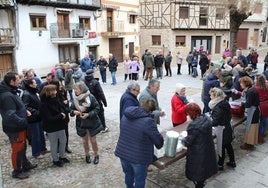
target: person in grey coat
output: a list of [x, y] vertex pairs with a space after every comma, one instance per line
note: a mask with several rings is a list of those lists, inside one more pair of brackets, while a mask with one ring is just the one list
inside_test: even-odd
[[150, 99], [154, 100], [156, 104], [156, 108], [152, 113], [157, 124], [160, 124], [160, 117], [162, 117], [166, 115], [164, 110], [161, 110], [161, 107], [160, 109], [157, 97], [157, 92], [159, 91], [160, 87], [160, 82], [158, 80], [152, 79], [151, 81], [150, 79], [148, 86], [140, 93], [139, 100], [140, 104], [142, 104], [146, 99]]

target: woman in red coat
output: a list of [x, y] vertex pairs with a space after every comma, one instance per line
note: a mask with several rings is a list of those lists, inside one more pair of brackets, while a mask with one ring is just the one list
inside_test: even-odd
[[188, 101], [185, 94], [186, 93], [186, 89], [184, 85], [179, 83], [177, 83], [176, 86], [175, 94], [173, 96], [171, 100], [172, 112], [172, 122], [174, 127], [179, 125], [183, 123], [187, 120], [186, 107], [186, 106], [188, 103]]
[[254, 86], [256, 90], [259, 95], [260, 105], [261, 117], [260, 115], [259, 130], [258, 143], [263, 143], [264, 141], [264, 137], [266, 130], [267, 130], [266, 125], [268, 121], [268, 84], [264, 75], [262, 74], [257, 74], [255, 78], [255, 86]]

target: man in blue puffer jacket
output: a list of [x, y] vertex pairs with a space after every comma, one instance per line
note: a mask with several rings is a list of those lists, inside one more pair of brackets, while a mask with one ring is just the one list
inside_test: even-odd
[[151, 113], [155, 110], [155, 102], [151, 99], [146, 99], [141, 105], [141, 107], [135, 106], [131, 106], [126, 109], [122, 118], [120, 122], [120, 133], [119, 138], [115, 152], [115, 155], [120, 158], [121, 163], [123, 170], [125, 174], [125, 183], [127, 187], [134, 187], [141, 188], [145, 187], [145, 182], [147, 174], [147, 168], [153, 161], [154, 156], [153, 154], [154, 150], [154, 146], [159, 149], [163, 146], [164, 141], [162, 135], [158, 132], [157, 126]]

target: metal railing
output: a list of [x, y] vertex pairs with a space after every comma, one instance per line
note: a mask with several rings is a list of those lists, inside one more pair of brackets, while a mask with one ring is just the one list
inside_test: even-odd
[[51, 38], [83, 38], [85, 34], [85, 30], [82, 24], [76, 23], [71, 23], [67, 24], [61, 23], [54, 23], [50, 24], [50, 34]]
[[125, 29], [124, 20], [116, 20], [114, 21], [108, 20], [102, 19], [104, 20], [100, 20], [99, 29], [100, 32], [125, 32]]
[[100, 0], [43, 0], [41, 1], [48, 2], [53, 2], [57, 3], [56, 2], [69, 4], [82, 5], [86, 5], [100, 7], [101, 5]]
[[0, 28], [0, 45], [14, 45], [15, 43], [14, 29], [10, 28]]

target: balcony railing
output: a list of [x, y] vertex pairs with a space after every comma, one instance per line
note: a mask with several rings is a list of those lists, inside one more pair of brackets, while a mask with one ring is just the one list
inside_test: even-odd
[[101, 4], [100, 0], [17, 0], [17, 3], [19, 3], [33, 5], [51, 6], [54, 6], [62, 8], [79, 8], [89, 10], [96, 10], [101, 8]]
[[6, 45], [15, 45], [14, 29], [10, 28], [0, 28], [0, 44], [1, 46]]
[[42, 1], [50, 2], [54, 2], [67, 3], [72, 4], [85, 5], [89, 5], [93, 6], [100, 7], [100, 0], [44, 0]]
[[52, 39], [55, 38], [83, 38], [85, 35], [86, 29], [84, 29], [83, 25], [78, 23], [71, 23], [67, 24], [59, 23], [54, 23], [50, 24], [50, 35]]
[[113, 21], [109, 20], [100, 20], [99, 29], [102, 32], [125, 32], [124, 20], [117, 20]]

